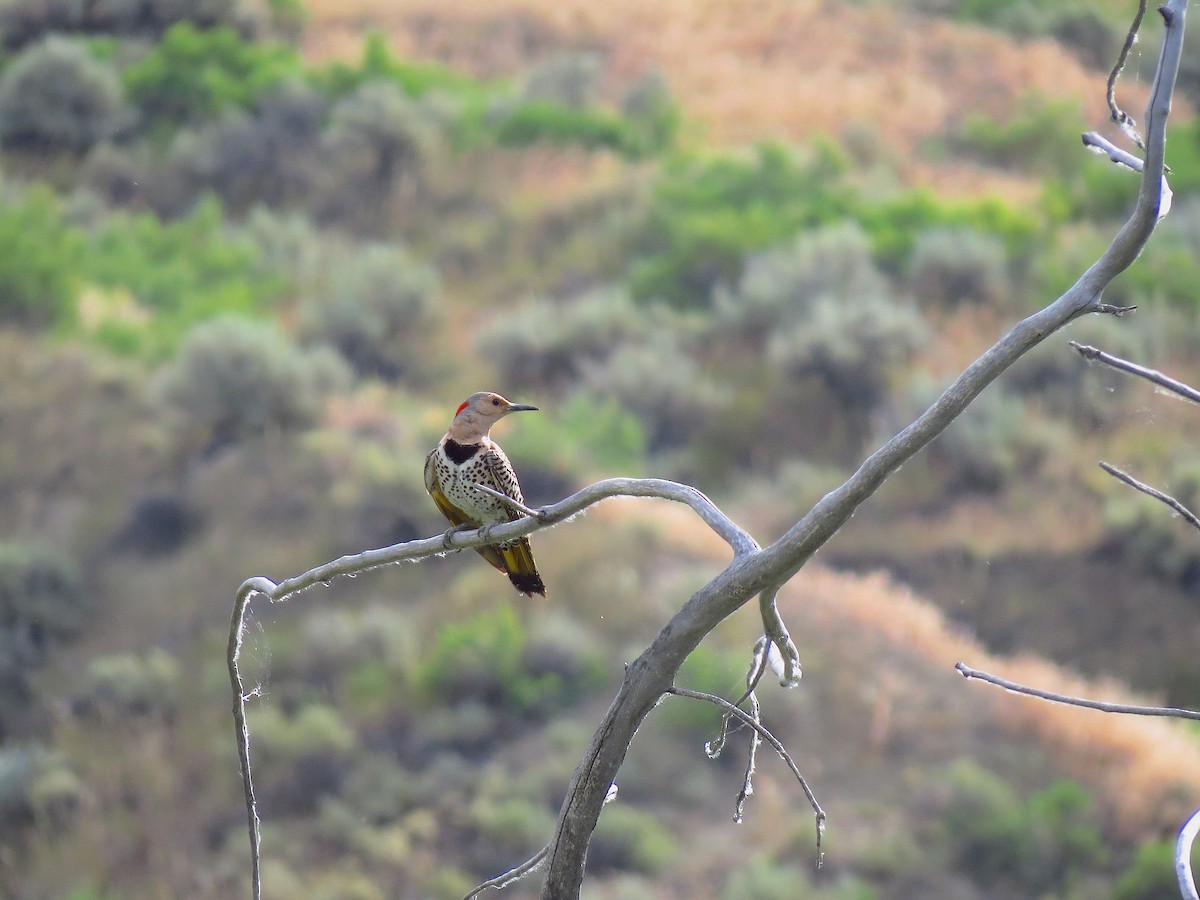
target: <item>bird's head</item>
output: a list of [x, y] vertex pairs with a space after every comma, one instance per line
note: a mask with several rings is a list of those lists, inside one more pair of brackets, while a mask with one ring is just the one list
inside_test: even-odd
[[478, 392], [470, 396], [458, 407], [448, 433], [451, 438], [461, 443], [472, 443], [487, 435], [493, 425], [500, 419], [512, 412], [538, 410], [536, 406], [511, 402], [502, 396], [492, 392]]

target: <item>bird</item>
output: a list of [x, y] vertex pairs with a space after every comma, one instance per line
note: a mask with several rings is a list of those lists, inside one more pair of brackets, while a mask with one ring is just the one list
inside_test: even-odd
[[[484, 391], [471, 394], [457, 409], [447, 432], [426, 458], [424, 472], [425, 486], [437, 507], [453, 526], [447, 533], [470, 528], [485, 528], [520, 518], [521, 514], [494, 497], [475, 487], [482, 483], [523, 504], [523, 494], [515, 471], [503, 450], [489, 435], [491, 427], [504, 416], [517, 411], [536, 411], [539, 407], [509, 401], [497, 393]], [[531, 597], [535, 594], [545, 597], [545, 587], [536, 566], [528, 536], [502, 543], [475, 548], [485, 560], [507, 576], [517, 591]]]

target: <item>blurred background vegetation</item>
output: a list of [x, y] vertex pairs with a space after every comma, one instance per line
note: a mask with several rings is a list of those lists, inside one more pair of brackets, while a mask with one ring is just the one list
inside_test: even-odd
[[[222, 653], [234, 589], [248, 575], [289, 576], [343, 553], [436, 533], [444, 526], [421, 486], [421, 463], [463, 395], [488, 387], [543, 409], [500, 434], [535, 505], [606, 475], [656, 475], [694, 482], [766, 541], [806, 510], [1015, 319], [1052, 299], [1095, 257], [1132, 203], [1134, 180], [1078, 148], [1078, 132], [1104, 122], [1103, 82], [1133, 3], [924, 0], [840, 4], [363, 0], [0, 0], [0, 730], [0, 894], [15, 898], [224, 898], [247, 891], [247, 846]], [[812, 819], [797, 788], [765, 755], [744, 825], [729, 822], [742, 764], [735, 746], [714, 764], [702, 753], [718, 715], [674, 698], [641, 730], [592, 845], [590, 900], [650, 898], [1173, 897], [1169, 837], [1200, 796], [1200, 735], [1184, 726], [1119, 723], [988, 695], [952, 672], [954, 661], [1030, 666], [1040, 684], [1119, 698], [1137, 690], [1169, 704], [1200, 705], [1200, 542], [1164, 509], [1096, 472], [1102, 457], [1199, 504], [1195, 411], [1078, 360], [1065, 340], [1088, 341], [1200, 383], [1200, 118], [1200, 51], [1187, 51], [1169, 150], [1176, 204], [1141, 260], [1106, 295], [1136, 316], [1079, 321], [1022, 361], [840, 534], [783, 599], [807, 672], [796, 692], [764, 692], [768, 724], [787, 742], [830, 813], [826, 868], [813, 870]], [[628, 661], [725, 557], [697, 522], [660, 504], [613, 503], [534, 539], [551, 599], [528, 604], [477, 560], [457, 556], [368, 575], [254, 613], [247, 644], [253, 742], [264, 823], [267, 896], [295, 898], [452, 898], [526, 858], [547, 840], [570, 773]], [[681, 684], [735, 693], [759, 627], [750, 611], [721, 627], [686, 663]], [[1155, 54], [1138, 50], [1125, 81], [1127, 107], [1140, 111]]]

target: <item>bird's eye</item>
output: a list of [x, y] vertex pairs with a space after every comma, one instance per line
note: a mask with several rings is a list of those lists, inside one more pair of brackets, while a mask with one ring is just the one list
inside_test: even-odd
[[493, 406], [498, 406], [501, 404], [500, 403], [499, 399], [493, 398], [492, 402]]

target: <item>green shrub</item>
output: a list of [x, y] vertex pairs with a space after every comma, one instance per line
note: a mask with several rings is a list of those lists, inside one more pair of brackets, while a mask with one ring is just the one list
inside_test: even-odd
[[620, 111], [628, 122], [643, 152], [659, 152], [670, 146], [678, 132], [681, 116], [678, 104], [673, 99], [668, 85], [660, 70], [650, 70], [626, 89], [620, 101]]
[[114, 350], [159, 359], [171, 353], [190, 327], [220, 315], [261, 315], [284, 290], [287, 283], [277, 274], [264, 272], [257, 247], [251, 241], [227, 231], [218, 202], [203, 202], [187, 218], [165, 223], [152, 214], [116, 214], [93, 225], [75, 266], [83, 279], [112, 293], [129, 296], [128, 310], [109, 313], [98, 309], [82, 324], [96, 340]]
[[129, 97], [151, 118], [183, 122], [209, 119], [231, 107], [249, 108], [266, 90], [287, 80], [299, 78], [304, 70], [297, 50], [285, 44], [248, 42], [232, 28], [225, 26], [202, 30], [185, 21], [173, 26], [146, 56], [123, 71], [122, 80]]
[[86, 795], [86, 788], [61, 755], [37, 745], [20, 746], [11, 745], [0, 748], [0, 833], [28, 825], [36, 825], [53, 833], [66, 827], [82, 806]]
[[477, 334], [475, 343], [480, 353], [494, 364], [503, 382], [514, 390], [538, 389], [561, 393], [576, 384], [587, 366], [603, 361], [617, 348], [643, 335], [651, 324], [644, 310], [638, 309], [627, 292], [620, 288], [602, 287], [567, 301], [539, 297], [526, 306], [496, 317]]
[[1034, 251], [1041, 226], [1034, 212], [1014, 207], [995, 197], [957, 201], [940, 199], [927, 189], [919, 188], [875, 204], [862, 205], [857, 212], [857, 218], [871, 239], [875, 256], [883, 264], [902, 270], [911, 256], [918, 235], [937, 229], [969, 229], [984, 235], [993, 235], [1002, 241], [1009, 259], [1021, 260]]
[[497, 116], [496, 138], [501, 145], [523, 147], [542, 142], [563, 146], [578, 146], [591, 150], [604, 148], [629, 155], [638, 155], [639, 143], [626, 121], [616, 113], [595, 109], [578, 109], [559, 103], [547, 101], [528, 101], [509, 106], [502, 106]]
[[114, 133], [122, 121], [123, 101], [120, 83], [112, 66], [97, 61], [82, 44], [53, 36], [23, 52], [0, 74], [0, 145], [30, 151], [58, 151], [81, 152]]
[[699, 365], [668, 331], [653, 334], [639, 345], [621, 345], [604, 361], [584, 366], [584, 389], [595, 403], [613, 399], [638, 418], [645, 435], [647, 452], [682, 447], [706, 430], [711, 419], [718, 417], [730, 400], [730, 394], [703, 373]]
[[448, 67], [436, 63], [402, 60], [394, 55], [388, 47], [386, 34], [374, 30], [366, 35], [361, 59], [357, 65], [337, 61], [322, 69], [318, 68], [310, 72], [310, 80], [330, 97], [337, 98], [352, 93], [367, 83], [385, 81], [393, 83], [410, 97], [420, 98], [436, 91], [461, 96], [483, 96], [487, 90], [476, 81]]
[[0, 254], [0, 320], [10, 324], [33, 327], [44, 327], [65, 322], [72, 311], [79, 284], [77, 264], [84, 246], [81, 232], [65, 220], [63, 205], [50, 189], [40, 185], [23, 192], [7, 190], [0, 184], [0, 244], [6, 250]]
[[136, 716], [151, 716], [172, 717], [177, 707], [181, 673], [177, 659], [158, 648], [143, 654], [126, 654], [96, 658], [91, 661], [84, 676], [73, 692], [73, 707], [79, 715], [122, 721]]
[[302, 309], [303, 331], [311, 339], [334, 347], [358, 374], [394, 379], [415, 379], [426, 373], [436, 356], [430, 349], [440, 317], [436, 299], [438, 280], [435, 270], [417, 261], [402, 247], [378, 244], [365, 246], [360, 253], [341, 259], [330, 268], [324, 288], [307, 298]]
[[[171, 26], [183, 20], [202, 28], [229, 25], [248, 35], [255, 30], [256, 20], [251, 10], [240, 0], [7, 0], [0, 8], [0, 38], [8, 49], [15, 49], [51, 33], [95, 33], [158, 38]], [[268, 0], [273, 5], [282, 0]]]
[[1005, 296], [1008, 291], [1005, 251], [1002, 243], [995, 237], [964, 229], [928, 231], [919, 236], [914, 246], [910, 268], [912, 289], [919, 302], [927, 302], [944, 307], [952, 307], [963, 302], [991, 303]]
[[327, 352], [303, 350], [271, 326], [234, 318], [219, 318], [192, 329], [176, 357], [160, 372], [159, 397], [166, 408], [189, 424], [207, 429], [214, 447], [270, 430], [301, 430], [315, 424], [327, 393], [348, 380], [343, 366]]
[[595, 871], [630, 870], [652, 876], [669, 865], [679, 849], [675, 836], [652, 814], [629, 806], [618, 801], [605, 806], [593, 835], [588, 854], [589, 868]]
[[882, 295], [866, 294], [850, 299], [826, 295], [816, 299], [806, 320], [799, 321], [775, 333], [768, 343], [768, 360], [790, 379], [817, 376], [845, 411], [867, 413], [878, 406], [885, 396], [892, 376], [924, 343], [926, 336], [924, 322], [913, 307]]
[[321, 208], [325, 215], [379, 226], [386, 211], [385, 202], [401, 179], [419, 184], [436, 132], [436, 121], [428, 105], [409, 96], [391, 81], [378, 80], [365, 83], [335, 102], [323, 141], [334, 167], [330, 175], [332, 184]]
[[749, 256], [742, 276], [735, 291], [719, 291], [715, 299], [717, 326], [723, 334], [730, 329], [750, 340], [753, 346], [761, 348], [769, 337], [785, 324], [807, 322], [816, 301], [823, 297], [833, 297], [852, 304], [857, 298], [886, 293], [888, 283], [873, 262], [868, 237], [852, 220], [802, 232], [791, 239]]
[[14, 543], [0, 543], [0, 735], [7, 731], [7, 720], [29, 708], [34, 676], [56, 646], [76, 636], [88, 621], [91, 607], [73, 563], [55, 548]]
[[1079, 784], [1063, 780], [1022, 800], [999, 777], [972, 762], [960, 761], [950, 768], [949, 779], [951, 794], [941, 822], [956, 866], [985, 888], [1006, 884], [1037, 894], [1063, 890], [1078, 873], [1104, 861], [1105, 851], [1098, 827], [1091, 817], [1091, 799]]
[[1175, 841], [1163, 840], [1144, 844], [1138, 847], [1134, 861], [1120, 876], [1113, 887], [1112, 900], [1175, 900], [1180, 894], [1179, 885], [1175, 872]]
[[1084, 121], [1077, 101], [1052, 99], [1038, 95], [1029, 95], [1023, 98], [1014, 116], [1006, 123], [999, 123], [991, 117], [976, 115], [967, 118], [952, 141], [962, 150], [991, 165], [1024, 170], [1053, 171], [1062, 174], [1078, 171], [1085, 161], [1079, 145], [1079, 135], [1083, 129]]
[[763, 143], [749, 155], [729, 153], [684, 156], [668, 163], [659, 179], [637, 241], [639, 252], [630, 274], [632, 292], [637, 299], [661, 298], [678, 307], [706, 307], [718, 285], [732, 286], [740, 279], [746, 254], [776, 242], [801, 230], [841, 219], [852, 208], [852, 198], [842, 176], [847, 164], [830, 145], [819, 144], [807, 159], [798, 158], [788, 147]]
[[[993, 385], [975, 400], [929, 449], [930, 462], [942, 480], [946, 491], [992, 493], [1000, 491], [1017, 474], [1026, 473], [1036, 465], [1052, 444], [1053, 432], [1037, 426], [1024, 399]], [[936, 398], [938, 391], [928, 382], [918, 381], [911, 388], [909, 404], [913, 413], [923, 411]]]
[[87, 619], [89, 605], [74, 564], [60, 551], [52, 547], [0, 542], [0, 630], [17, 638], [25, 648], [30, 661], [40, 661], [52, 643], [73, 637], [81, 630]]

